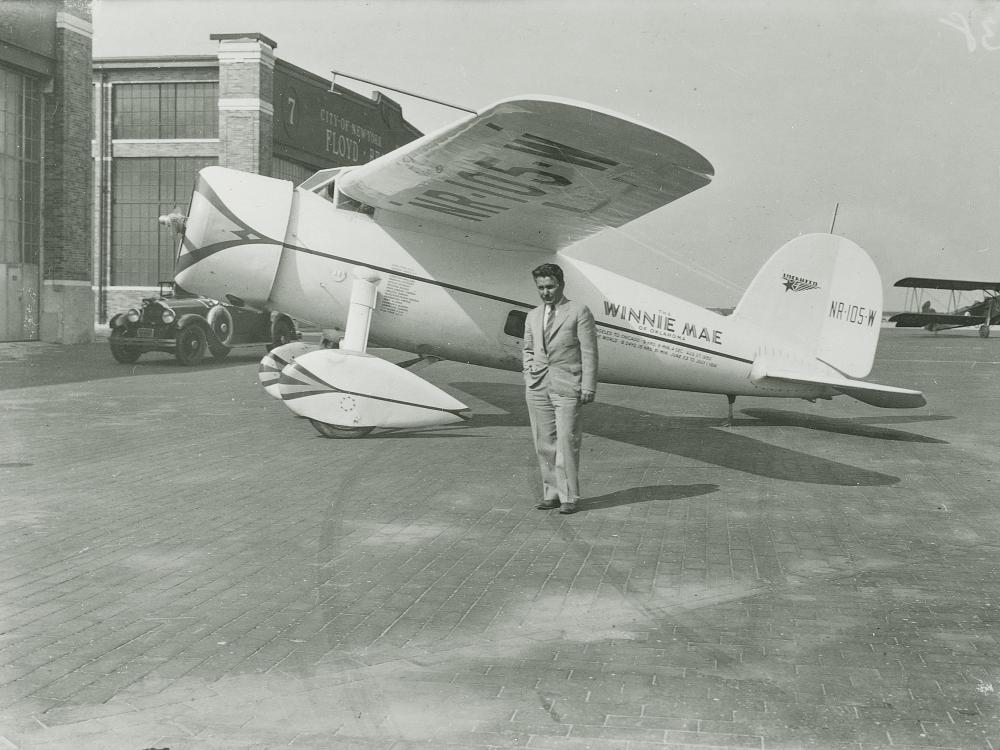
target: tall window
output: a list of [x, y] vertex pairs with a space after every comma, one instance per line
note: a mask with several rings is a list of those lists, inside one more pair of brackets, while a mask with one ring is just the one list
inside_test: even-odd
[[120, 158], [113, 162], [113, 187], [111, 254], [111, 284], [123, 286], [155, 286], [159, 281], [172, 279], [178, 236], [158, 224], [158, 217], [178, 209], [186, 213], [191, 197], [197, 171], [216, 162], [215, 158], [191, 157], [187, 158]]
[[40, 199], [40, 96], [36, 80], [9, 70], [0, 69], [0, 264], [37, 264], [39, 260], [41, 212]]
[[113, 87], [113, 104], [114, 112], [113, 139], [175, 139], [218, 138], [218, 84], [214, 82], [202, 83], [156, 83], [118, 84]]

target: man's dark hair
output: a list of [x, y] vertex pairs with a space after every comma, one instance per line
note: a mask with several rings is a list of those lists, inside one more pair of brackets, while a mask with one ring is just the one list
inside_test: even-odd
[[553, 263], [544, 263], [533, 269], [532, 274], [533, 278], [548, 277], [556, 279], [560, 285], [564, 284], [563, 272], [560, 266]]

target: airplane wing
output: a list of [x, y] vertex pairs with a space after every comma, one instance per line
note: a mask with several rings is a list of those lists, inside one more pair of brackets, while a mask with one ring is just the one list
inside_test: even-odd
[[907, 277], [895, 282], [894, 286], [899, 287], [964, 291], [982, 290], [991, 291], [1000, 291], [1000, 282], [985, 282], [929, 278]]
[[953, 327], [976, 326], [985, 322], [985, 316], [946, 314], [916, 313], [900, 313], [889, 317], [888, 322], [896, 323], [896, 327], [922, 327], [930, 325], [937, 325]]
[[337, 178], [340, 192], [369, 206], [548, 252], [560, 250], [604, 229], [624, 224], [708, 184], [715, 170], [701, 154], [667, 135], [625, 117], [581, 103], [551, 97], [534, 96], [501, 101], [449, 127], [423, 137]]

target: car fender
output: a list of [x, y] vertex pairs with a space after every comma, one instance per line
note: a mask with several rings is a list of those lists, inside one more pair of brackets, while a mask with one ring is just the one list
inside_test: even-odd
[[274, 339], [276, 327], [282, 320], [287, 320], [294, 332], [298, 333], [298, 329], [293, 319], [286, 314], [275, 311], [270, 312], [270, 324], [269, 329], [272, 340]]

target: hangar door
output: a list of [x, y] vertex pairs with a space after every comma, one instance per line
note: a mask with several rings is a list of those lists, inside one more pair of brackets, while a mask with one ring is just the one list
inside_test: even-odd
[[41, 239], [40, 147], [41, 143], [40, 99], [38, 83], [35, 79], [11, 70], [0, 68], [0, 342], [38, 339], [39, 309], [39, 259]]

